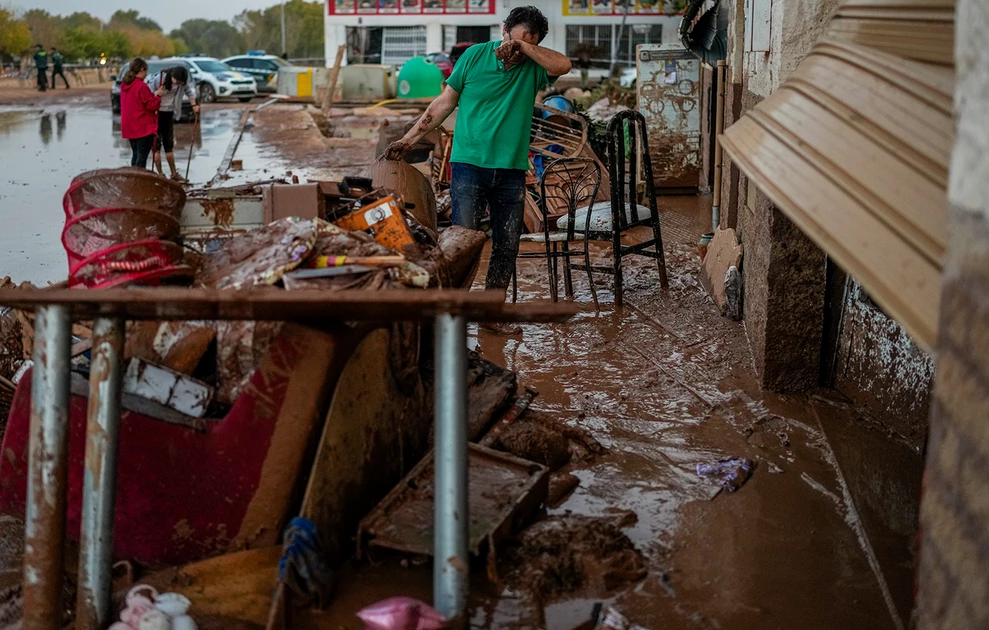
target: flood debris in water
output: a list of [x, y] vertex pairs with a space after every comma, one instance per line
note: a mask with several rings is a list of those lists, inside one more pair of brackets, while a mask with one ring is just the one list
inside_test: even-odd
[[744, 458], [727, 458], [711, 463], [705, 463], [697, 464], [696, 470], [699, 477], [716, 481], [728, 492], [735, 492], [749, 479], [755, 467], [754, 461]]
[[568, 425], [554, 419], [548, 414], [532, 411], [528, 416], [506, 426], [492, 441], [492, 447], [512, 454], [518, 457], [546, 465], [551, 471], [558, 471], [572, 461], [586, 463], [605, 453], [605, 448], [585, 429]]
[[539, 522], [527, 529], [520, 537], [521, 546], [515, 553], [520, 583], [542, 601], [547, 602], [563, 596], [585, 590], [597, 594], [612, 592], [618, 588], [641, 580], [647, 573], [645, 558], [621, 529], [635, 523], [635, 513], [624, 513], [615, 516], [595, 517], [576, 515], [555, 516]]

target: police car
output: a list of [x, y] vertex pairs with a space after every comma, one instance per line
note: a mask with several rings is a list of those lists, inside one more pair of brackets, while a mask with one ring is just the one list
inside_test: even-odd
[[292, 66], [287, 61], [274, 55], [267, 54], [263, 51], [250, 51], [246, 54], [234, 56], [224, 59], [224, 63], [241, 72], [249, 74], [255, 79], [259, 91], [273, 92], [277, 90], [277, 74], [280, 69]]

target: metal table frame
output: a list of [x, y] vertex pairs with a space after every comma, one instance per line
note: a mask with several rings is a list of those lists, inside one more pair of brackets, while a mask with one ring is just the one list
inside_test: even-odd
[[469, 568], [468, 552], [466, 322], [542, 322], [563, 320], [577, 311], [570, 303], [505, 304], [502, 292], [469, 292], [465, 291], [291, 292], [275, 289], [232, 291], [163, 288], [153, 289], [67, 290], [0, 290], [0, 304], [36, 311], [24, 564], [24, 628], [60, 630], [65, 531], [69, 425], [71, 328], [73, 319], [94, 319], [85, 459], [76, 624], [78, 630], [104, 629], [112, 620], [111, 602], [114, 523], [122, 367], [127, 319], [172, 320], [264, 320], [318, 323], [330, 320], [355, 321], [435, 321], [435, 472], [434, 607], [450, 619], [463, 618], [467, 604]]

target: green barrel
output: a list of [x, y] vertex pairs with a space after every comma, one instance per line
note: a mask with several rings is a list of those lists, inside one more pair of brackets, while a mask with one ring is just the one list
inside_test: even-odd
[[444, 78], [441, 70], [435, 65], [429, 62], [423, 57], [417, 57], [409, 60], [403, 65], [398, 75], [398, 99], [410, 99], [436, 97], [442, 92]]

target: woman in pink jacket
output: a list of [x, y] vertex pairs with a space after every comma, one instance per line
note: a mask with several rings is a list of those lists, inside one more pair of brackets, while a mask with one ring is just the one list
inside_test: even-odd
[[158, 126], [158, 113], [164, 88], [160, 88], [153, 94], [144, 80], [148, 71], [148, 64], [142, 58], [133, 58], [122, 80], [121, 91], [121, 124], [122, 136], [130, 141], [132, 152], [131, 166], [147, 167], [147, 160], [154, 147]]

